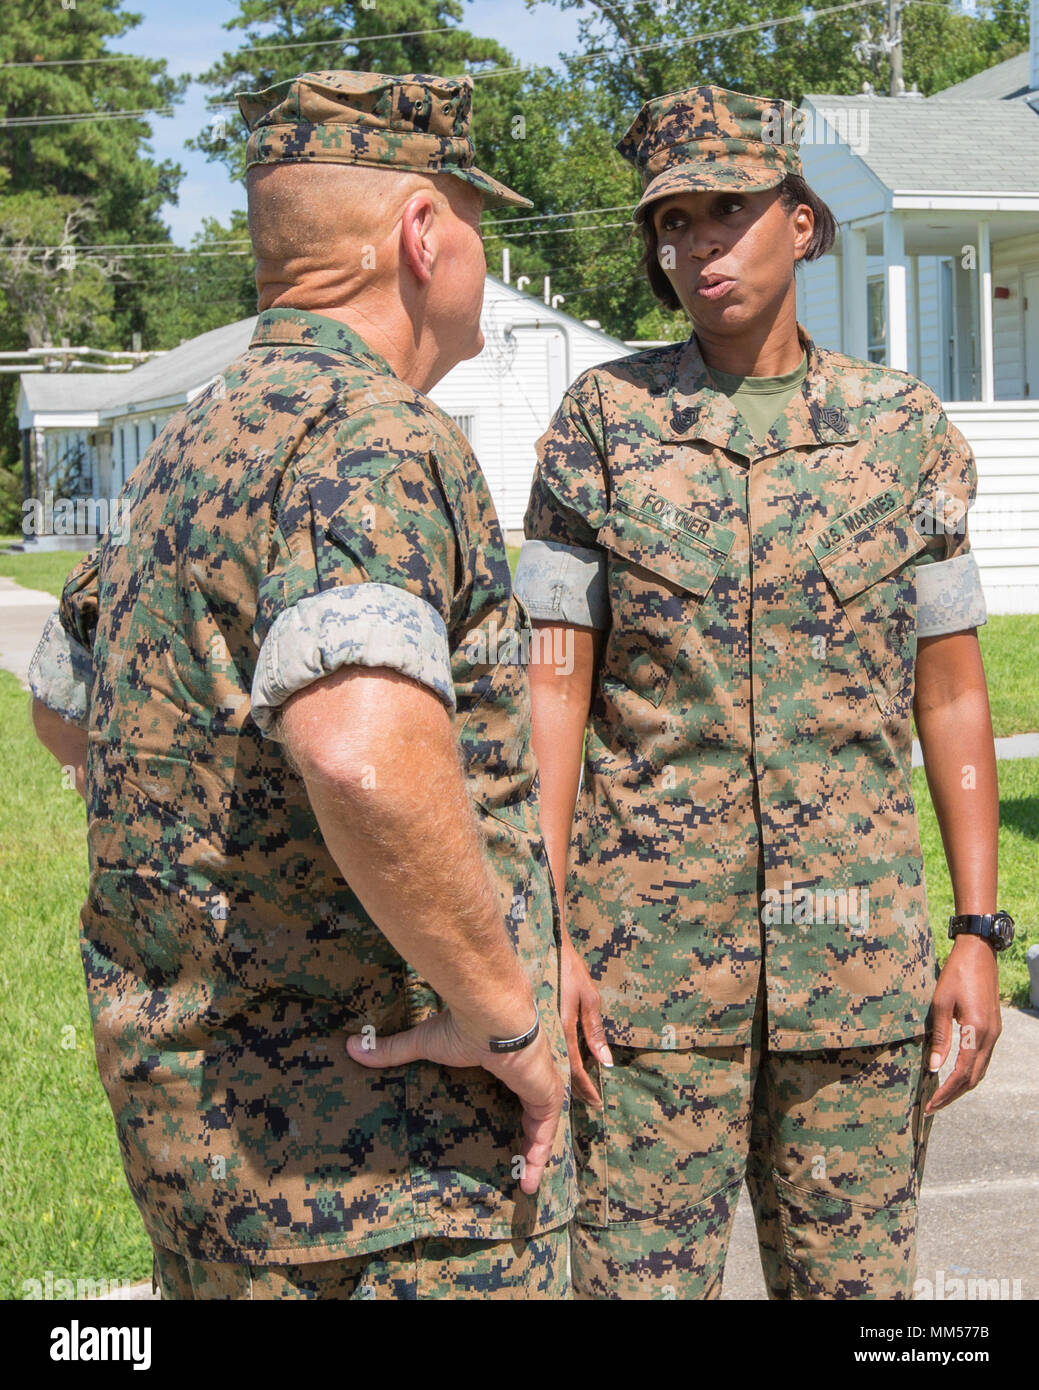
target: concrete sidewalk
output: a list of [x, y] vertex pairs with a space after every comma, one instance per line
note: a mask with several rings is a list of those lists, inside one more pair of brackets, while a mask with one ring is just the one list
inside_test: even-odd
[[[982, 1084], [935, 1116], [929, 1143], [920, 1207], [918, 1279], [949, 1289], [951, 1280], [1006, 1280], [1012, 1294], [1019, 1279], [1021, 1299], [1039, 1298], [1039, 1011], [1003, 1008], [1003, 1031]], [[765, 1300], [750, 1202], [743, 1188], [724, 1280], [723, 1300]], [[943, 1070], [943, 1078], [955, 1063], [952, 1057]]]
[[[1039, 733], [1030, 732], [994, 739], [996, 760], [1010, 760], [1029, 757], [1039, 757]], [[924, 765], [922, 750], [918, 740], [914, 739], [912, 747], [912, 767], [920, 767]]]
[[25, 588], [8, 578], [0, 576], [0, 667], [12, 671], [26, 688], [28, 668], [46, 620], [58, 603], [50, 593]]

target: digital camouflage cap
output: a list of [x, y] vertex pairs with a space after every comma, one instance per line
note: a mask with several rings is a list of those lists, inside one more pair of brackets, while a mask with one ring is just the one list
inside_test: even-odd
[[639, 220], [648, 204], [664, 196], [688, 191], [715, 190], [761, 191], [779, 185], [787, 174], [804, 175], [797, 146], [802, 131], [790, 102], [744, 94], [713, 86], [701, 86], [659, 97], [645, 104], [616, 149], [638, 169], [644, 192], [634, 215]]
[[419, 75], [389, 76], [377, 73], [336, 70], [305, 73], [260, 91], [237, 93], [238, 105], [249, 129], [246, 167], [277, 162], [324, 162], [381, 166], [427, 174], [451, 174], [479, 189], [490, 206], [533, 206], [528, 200], [474, 166], [475, 152], [471, 135], [472, 80]]

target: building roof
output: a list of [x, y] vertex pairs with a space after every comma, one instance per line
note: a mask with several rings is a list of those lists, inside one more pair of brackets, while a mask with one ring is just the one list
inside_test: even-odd
[[139, 406], [173, 397], [185, 399], [211, 380], [248, 347], [256, 321], [256, 315], [202, 334], [116, 378], [104, 409], [106, 415], [121, 414], [130, 405]]
[[[621, 355], [626, 351], [624, 342], [605, 332], [601, 327], [597, 328], [569, 313], [564, 309], [545, 304], [542, 298], [527, 291], [518, 290], [514, 284], [509, 284], [489, 272], [486, 277], [487, 282], [506, 292], [515, 301], [517, 315], [522, 308], [526, 315], [524, 322], [532, 320], [554, 321], [562, 326], [576, 330], [599, 342], [609, 350], [618, 350]], [[488, 302], [485, 297], [485, 309]]]
[[115, 391], [123, 388], [123, 383], [116, 383], [114, 374], [94, 372], [55, 372], [21, 373], [19, 379], [26, 406], [35, 414], [70, 412], [78, 413], [98, 411], [111, 400]]
[[976, 194], [1005, 193], [1034, 194], [1039, 187], [1039, 114], [1025, 101], [1005, 101], [976, 97], [943, 100], [856, 95], [806, 94], [804, 102], [817, 109], [861, 111], [869, 116], [864, 148], [854, 153], [888, 189]]
[[[107, 375], [82, 372], [54, 373], [23, 373], [20, 377], [25, 407], [33, 414], [83, 413], [96, 410], [102, 420], [146, 409], [151, 403], [184, 404], [248, 348], [256, 321], [255, 315], [203, 334], [134, 368], [131, 372]], [[523, 308], [527, 317], [564, 323], [600, 341], [621, 356], [626, 350], [623, 343], [567, 314], [564, 310], [547, 306], [534, 295], [519, 291], [488, 274], [487, 279], [515, 297], [518, 308]]]
[[206, 383], [247, 347], [255, 322], [254, 316], [205, 333], [139, 365], [128, 372], [105, 374], [95, 372], [21, 373], [20, 380], [25, 405], [33, 414], [48, 414], [98, 412], [100, 416], [124, 413], [129, 404], [140, 406], [151, 401], [187, 396]]
[[1023, 100], [1029, 93], [1029, 52], [1025, 51], [931, 95], [928, 101], [971, 99]]

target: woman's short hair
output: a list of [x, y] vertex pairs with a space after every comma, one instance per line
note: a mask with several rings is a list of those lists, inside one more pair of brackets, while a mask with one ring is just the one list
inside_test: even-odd
[[[813, 234], [802, 259], [808, 261], [817, 259], [830, 250], [836, 238], [837, 224], [832, 211], [799, 175], [787, 174], [779, 186], [780, 201], [787, 211], [792, 212], [799, 204], [806, 204], [811, 208], [814, 218]], [[677, 294], [659, 262], [657, 237], [650, 205], [646, 210], [640, 226], [644, 249], [639, 264], [646, 274], [655, 297], [666, 308], [677, 311], [682, 307]]]

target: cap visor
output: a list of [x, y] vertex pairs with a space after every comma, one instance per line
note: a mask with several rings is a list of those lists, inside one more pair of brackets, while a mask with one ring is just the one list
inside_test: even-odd
[[649, 204], [667, 196], [688, 192], [720, 190], [750, 192], [767, 190], [780, 184], [785, 176], [786, 170], [769, 169], [758, 163], [750, 164], [708, 160], [686, 162], [669, 168], [656, 177], [646, 188], [635, 210], [635, 219], [639, 218]]
[[533, 207], [534, 203], [476, 168], [462, 169], [451, 168], [442, 170], [467, 181], [482, 192], [487, 206], [496, 207], [506, 206]]

